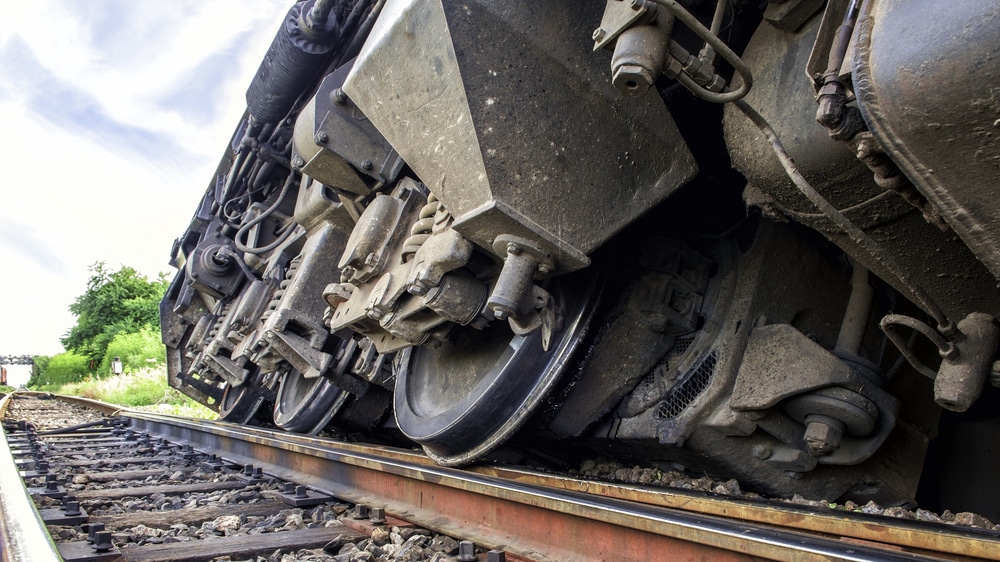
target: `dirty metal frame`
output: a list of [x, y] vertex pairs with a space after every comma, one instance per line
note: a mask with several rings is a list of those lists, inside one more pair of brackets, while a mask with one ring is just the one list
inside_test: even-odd
[[[136, 412], [123, 412], [135, 429], [190, 444], [197, 449], [211, 451], [232, 462], [257, 466], [273, 477], [289, 478], [322, 492], [356, 503], [382, 505], [389, 513], [434, 530], [456, 534], [491, 548], [502, 548], [518, 559], [656, 559], [668, 553], [676, 560], [697, 560], [706, 555], [719, 560], [748, 560], [756, 557], [777, 560], [892, 560], [937, 559], [751, 523], [617, 499], [596, 497], [575, 491], [554, 489], [531, 484], [506, 482], [494, 477], [407, 460], [407, 454], [398, 451], [382, 458], [339, 443], [216, 422], [192, 421], [174, 417]], [[517, 528], [517, 536], [508, 532]]]

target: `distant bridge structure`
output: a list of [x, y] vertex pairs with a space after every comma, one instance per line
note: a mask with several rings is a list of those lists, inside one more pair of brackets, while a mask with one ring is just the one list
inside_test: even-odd
[[0, 365], [33, 365], [33, 355], [0, 355]]

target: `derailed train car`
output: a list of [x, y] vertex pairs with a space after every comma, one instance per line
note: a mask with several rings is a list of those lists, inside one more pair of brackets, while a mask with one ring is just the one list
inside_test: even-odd
[[494, 459], [565, 467], [595, 453], [645, 464], [676, 463], [769, 494], [906, 504], [920, 494], [990, 514], [996, 495], [970, 492], [996, 462], [997, 350], [1000, 339], [1000, 215], [991, 193], [1000, 173], [998, 78], [1000, 14], [990, 3], [883, 0], [778, 1], [574, 0], [308, 0], [292, 6], [247, 93], [248, 108], [189, 226], [170, 254], [178, 273], [160, 307], [171, 384], [236, 423], [274, 424], [281, 429], [419, 446], [445, 466]]

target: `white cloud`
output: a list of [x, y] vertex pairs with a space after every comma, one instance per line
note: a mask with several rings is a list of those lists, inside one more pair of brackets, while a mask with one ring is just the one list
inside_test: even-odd
[[[35, 60], [13, 60], [19, 71], [32, 67], [38, 76], [14, 76], [6, 90], [0, 84], [0, 118], [6, 133], [0, 137], [0, 221], [17, 228], [16, 247], [0, 247], [0, 354], [59, 353], [58, 339], [74, 322], [66, 307], [85, 289], [88, 265], [103, 260], [111, 266], [128, 265], [149, 276], [171, 269], [166, 264], [172, 240], [185, 229], [245, 108], [244, 92], [290, 3], [285, 0], [232, 0], [155, 2], [46, 0], [28, 3], [10, 3], [0, 9], [0, 53], [16, 44], [26, 45]], [[213, 99], [183, 96], [193, 91]]]

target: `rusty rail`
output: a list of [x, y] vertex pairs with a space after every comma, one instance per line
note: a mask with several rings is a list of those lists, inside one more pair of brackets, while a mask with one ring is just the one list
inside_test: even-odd
[[864, 540], [846, 541], [765, 524], [586, 493], [536, 482], [516, 481], [492, 475], [428, 465], [403, 451], [356, 446], [343, 447], [334, 442], [215, 422], [193, 421], [126, 411], [135, 428], [216, 453], [233, 462], [254, 465], [279, 478], [292, 477], [321, 491], [354, 502], [384, 506], [388, 513], [440, 532], [466, 537], [486, 547], [505, 549], [509, 556], [527, 560], [615, 560], [662, 559], [666, 552], [671, 560], [926, 560], [945, 559], [926, 551], [903, 552], [895, 545], [865, 544]]
[[[743, 500], [721, 499], [698, 493], [590, 481], [501, 467], [477, 467], [470, 471], [438, 467], [412, 451], [357, 445], [228, 424], [131, 411], [93, 401], [72, 399], [68, 400], [128, 418], [133, 427], [170, 440], [184, 442], [238, 464], [253, 464], [272, 476], [294, 480], [348, 501], [384, 507], [387, 513], [437, 531], [474, 540], [482, 546], [503, 549], [512, 560], [624, 560], [647, 559], [696, 560], [939, 560], [959, 557], [1000, 560], [1000, 541], [995, 533], [838, 512], [818, 512], [808, 508]], [[40, 521], [32, 530], [29, 518], [10, 516], [35, 510], [26, 491], [9, 485], [16, 473], [5, 436], [0, 443], [0, 477], [5, 484], [0, 489], [1, 528], [4, 560], [60, 560]], [[7, 399], [0, 403], [0, 416], [6, 407]]]

